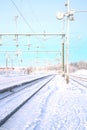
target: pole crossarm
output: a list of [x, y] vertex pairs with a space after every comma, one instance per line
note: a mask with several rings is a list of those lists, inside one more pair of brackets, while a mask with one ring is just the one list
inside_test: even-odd
[[65, 36], [65, 33], [0, 33], [0, 36], [9, 36], [7, 35], [12, 36]]
[[83, 12], [87, 13], [87, 10], [75, 10], [75, 13], [85, 13]]
[[[50, 50], [42, 51], [44, 50], [39, 50], [38, 53], [57, 53], [61, 54], [61, 52], [59, 51], [52, 51], [54, 50], [48, 51]], [[31, 51], [25, 50], [21, 51], [19, 50], [18, 52], [20, 53], [21, 52], [25, 53], [23, 52], [27, 53], [25, 52], [32, 53], [36, 53], [38, 51], [33, 50], [35, 51]], [[16, 53], [17, 51], [6, 51], [2, 50], [1, 52], [0, 50], [0, 53], [4, 53], [8, 52], [9, 53]]]

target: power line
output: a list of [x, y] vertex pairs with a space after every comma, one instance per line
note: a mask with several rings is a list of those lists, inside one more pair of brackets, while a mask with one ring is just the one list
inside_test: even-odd
[[29, 28], [29, 30], [30, 28], [32, 32], [34, 32], [33, 27], [32, 29], [31, 25], [29, 25], [28, 21], [27, 21], [17, 6], [13, 0], [11, 0], [12, 3], [15, 7], [24, 21]]
[[42, 26], [39, 20], [39, 19], [34, 11], [32, 7], [32, 5], [30, 5], [32, 16], [34, 16], [34, 18], [40, 27], [42, 28]]
[[[11, 0], [12, 3], [15, 7], [22, 18], [26, 24], [29, 28], [29, 30], [30, 28], [33, 33], [35, 33], [35, 32], [31, 26], [23, 15], [13, 0]], [[36, 38], [39, 42], [43, 42], [41, 40], [36, 37]]]

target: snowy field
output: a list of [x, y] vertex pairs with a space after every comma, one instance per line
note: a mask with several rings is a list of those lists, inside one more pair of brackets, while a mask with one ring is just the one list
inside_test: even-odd
[[[7, 76], [8, 75], [0, 75], [0, 90], [3, 90], [1, 89], [6, 88], [10, 86], [19, 85], [23, 83], [24, 82], [30, 81], [38, 78], [41, 77], [48, 75], [48, 73], [43, 73], [45, 72], [41, 72], [39, 73], [33, 73], [29, 75], [21, 74], [22, 75], [18, 74], [11, 74]], [[49, 74], [53, 74], [51, 73], [49, 73]]]
[[[39, 93], [26, 104], [17, 112], [3, 125], [0, 128], [0, 130], [87, 130], [87, 89], [82, 87], [83, 88], [74, 86], [70, 83], [67, 86], [65, 79], [59, 75], [56, 75], [54, 79], [50, 82], [48, 83], [46, 87], [42, 89]], [[74, 74], [82, 76], [87, 77], [87, 70], [81, 70], [77, 72]], [[33, 77], [34, 75], [30, 76]]]
[[82, 69], [84, 70], [79, 70], [72, 74], [79, 76], [87, 78], [87, 70], [86, 70]]

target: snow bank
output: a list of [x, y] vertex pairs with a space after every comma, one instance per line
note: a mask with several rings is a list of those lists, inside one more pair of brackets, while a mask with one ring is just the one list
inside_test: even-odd
[[44, 73], [33, 73], [29, 75], [11, 75], [7, 76], [3, 75], [0, 75], [0, 90], [4, 89], [8, 87], [14, 86], [15, 85], [19, 85], [25, 82], [28, 82], [36, 79], [39, 78], [49, 75], [50, 74]]
[[83, 69], [81, 70], [79, 70], [72, 74], [80, 75], [87, 76], [87, 70]]

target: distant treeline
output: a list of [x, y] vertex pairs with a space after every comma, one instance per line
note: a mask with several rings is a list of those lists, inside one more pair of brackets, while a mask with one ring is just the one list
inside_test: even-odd
[[[63, 68], [62, 69], [62, 64], [59, 64], [55, 65], [51, 64], [47, 66], [37, 67], [32, 67], [32, 66], [30, 67], [20, 68], [21, 67], [17, 68], [13, 67], [15, 68], [5, 68], [7, 67], [0, 68], [0, 74], [6, 74], [4, 73], [8, 74], [7, 73], [9, 74], [14, 73], [18, 73], [29, 74], [35, 71], [39, 71], [37, 70], [41, 71], [45, 71], [43, 70], [50, 71], [56, 71], [60, 73], [62, 72]], [[87, 71], [87, 61], [80, 61], [78, 62], [70, 63], [69, 66], [69, 72], [74, 72], [81, 69], [86, 69]], [[65, 64], [64, 70], [66, 73], [66, 66]]]
[[87, 69], [87, 61], [80, 61], [78, 62], [70, 63], [69, 70], [70, 68], [70, 72], [73, 72], [80, 69]]

